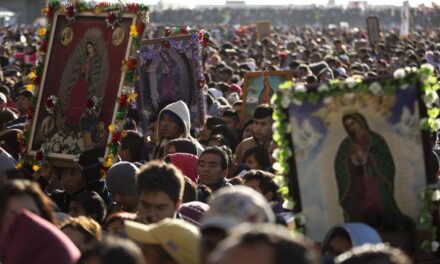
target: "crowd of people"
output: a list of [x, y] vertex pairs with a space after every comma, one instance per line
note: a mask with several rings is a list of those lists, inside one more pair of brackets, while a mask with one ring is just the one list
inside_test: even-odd
[[[398, 29], [383, 30], [379, 43], [371, 45], [365, 28], [287, 28], [271, 32], [271, 36], [258, 41], [255, 29], [251, 27], [232, 28], [224, 26], [210, 26], [216, 33], [204, 51], [204, 62], [208, 116], [201, 128], [193, 127], [187, 105], [182, 101], [169, 103], [149, 117], [148, 129], [142, 132], [134, 113], [120, 142], [117, 156], [103, 178], [95, 148], [84, 151], [77, 166], [66, 168], [49, 164], [42, 168], [16, 167], [20, 151], [17, 135], [23, 130], [34, 94], [25, 87], [29, 80], [27, 74], [36, 64], [39, 41], [35, 28], [1, 28], [0, 37], [0, 263], [206, 263], [397, 263], [402, 264], [411, 263], [417, 249], [414, 223], [407, 219], [387, 219], [376, 229], [365, 223], [342, 223], [330, 229], [321, 244], [312, 243], [295, 231], [294, 215], [283, 206], [272, 166], [276, 161], [272, 127], [274, 107], [269, 104], [258, 104], [249, 122], [241, 126], [239, 115], [245, 105], [242, 99], [243, 76], [245, 72], [286, 70], [292, 73], [293, 81], [312, 86], [335, 79], [343, 80], [355, 76], [361, 78], [391, 75], [398, 68], [431, 64], [438, 74], [440, 67], [440, 31], [429, 26], [400, 39]], [[172, 13], [152, 13], [151, 21], [177, 17], [188, 12], [190, 17], [198, 17], [193, 11], [166, 11]], [[279, 11], [265, 10], [277, 18]], [[154, 35], [155, 29], [150, 27], [146, 35]], [[288, 20], [296, 17], [285, 14]], [[287, 26], [292, 22], [279, 21]]]

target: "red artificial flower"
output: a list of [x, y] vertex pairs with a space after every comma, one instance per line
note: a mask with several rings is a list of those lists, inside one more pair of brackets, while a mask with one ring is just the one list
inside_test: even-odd
[[32, 83], [35, 85], [39, 85], [41, 81], [41, 79], [39, 75], [38, 75], [33, 79]]
[[166, 26], [164, 30], [165, 36], [170, 36], [171, 34], [171, 28], [167, 27]]
[[42, 42], [40, 47], [39, 52], [44, 53], [47, 51], [47, 41], [43, 41], [45, 42]]
[[88, 99], [86, 103], [86, 107], [90, 109], [94, 107], [95, 106], [95, 102], [91, 99]]
[[19, 145], [19, 153], [24, 153], [26, 148], [26, 145], [22, 143]]
[[35, 155], [35, 159], [39, 161], [43, 160], [43, 152], [39, 150], [40, 151], [37, 151]]
[[119, 144], [119, 141], [121, 137], [121, 133], [119, 132], [115, 132], [114, 134], [113, 132], [112, 138], [112, 142], [115, 144]]
[[48, 98], [47, 100], [46, 98], [46, 108], [50, 108], [49, 109], [54, 107], [54, 103], [52, 99]]
[[126, 106], [128, 100], [128, 96], [125, 94], [123, 95], [120, 96], [122, 97], [118, 98], [118, 103], [122, 106]]
[[48, 8], [44, 8], [43, 11], [43, 13], [47, 18], [51, 19], [53, 17], [54, 11], [53, 13], [53, 8], [49, 7]]
[[199, 40], [202, 41], [204, 37], [204, 33], [205, 32], [201, 31], [199, 33]]
[[71, 18], [75, 16], [75, 10], [74, 6], [67, 6], [69, 7], [65, 8], [65, 15], [67, 18]]
[[205, 81], [203, 80], [198, 80], [197, 85], [199, 88], [203, 88], [205, 84]]
[[137, 13], [139, 9], [139, 5], [137, 4], [127, 4], [127, 9], [133, 13]]
[[181, 30], [180, 33], [183, 34], [188, 34], [188, 31], [186, 27], [184, 25], [182, 28], [181, 26]]
[[168, 41], [163, 41], [162, 44], [165, 48], [169, 49], [170, 47], [170, 42]]
[[127, 62], [127, 67], [130, 71], [134, 71], [136, 68], [137, 63], [136, 59], [132, 58], [129, 58]]
[[108, 7], [109, 3], [107, 2], [101, 2], [97, 5], [102, 8]]
[[144, 31], [145, 27], [145, 24], [141, 22], [137, 24], [137, 31], [139, 35], [142, 35]]
[[112, 24], [115, 22], [116, 18], [116, 14], [114, 13], [109, 13], [108, 17], [107, 18], [109, 23]]
[[31, 108], [29, 108], [27, 112], [27, 118], [28, 120], [32, 120], [33, 116], [33, 109]]

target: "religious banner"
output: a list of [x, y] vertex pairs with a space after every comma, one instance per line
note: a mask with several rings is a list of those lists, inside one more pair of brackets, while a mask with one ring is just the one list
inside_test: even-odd
[[262, 41], [264, 38], [269, 37], [270, 37], [271, 33], [271, 22], [267, 20], [263, 20], [265, 21], [260, 21], [256, 22], [256, 29], [257, 37], [257, 41]]
[[368, 17], [367, 20], [367, 29], [369, 37], [369, 43], [373, 45], [379, 42], [380, 40], [380, 35], [379, 18], [374, 16], [375, 17]]
[[271, 96], [277, 91], [279, 86], [285, 82], [291, 80], [292, 76], [291, 72], [287, 71], [274, 71], [270, 72], [249, 72], [244, 74], [243, 91], [243, 101], [244, 107], [242, 108], [241, 119], [242, 124], [252, 118], [254, 111], [258, 105], [264, 103], [269, 104]]
[[109, 155], [116, 155], [118, 140], [114, 140], [122, 132], [128, 104], [136, 99], [132, 88], [136, 63], [136, 46], [139, 46], [145, 25], [142, 18], [146, 18], [147, 6], [132, 4], [125, 5], [119, 4], [72, 2], [62, 4], [58, 1], [51, 1], [45, 11], [48, 21], [48, 28], [40, 29], [39, 33], [43, 40], [40, 49], [40, 63], [36, 69], [31, 72], [34, 84], [27, 87], [36, 95], [36, 105], [31, 113], [28, 127], [22, 140], [26, 145], [26, 152], [30, 162], [39, 163], [48, 160], [64, 164], [74, 161], [86, 149], [94, 148], [99, 150], [99, 156], [103, 158]]
[[140, 64], [138, 69], [140, 77], [141, 111], [145, 121], [151, 113], [157, 114], [162, 108], [170, 103], [180, 100], [184, 101], [188, 106], [190, 113], [192, 126], [198, 127], [202, 125], [207, 111], [205, 91], [205, 84], [202, 65], [200, 35], [197, 31], [192, 35], [185, 35], [148, 40], [143, 41], [140, 51]]
[[[277, 109], [274, 116], [277, 133], [274, 137], [279, 147], [280, 169], [286, 176], [285, 180], [290, 183], [290, 191], [294, 196], [297, 211], [301, 211], [305, 219], [305, 234], [315, 241], [322, 242], [327, 231], [334, 225], [350, 222], [364, 222], [378, 229], [383, 237], [387, 238], [391, 231], [401, 234], [401, 241], [412, 241], [417, 228], [427, 230], [431, 224], [433, 211], [426, 209], [431, 203], [432, 191], [425, 200], [424, 194], [428, 184], [432, 183], [435, 176], [432, 151], [426, 133], [421, 128], [433, 131], [439, 127], [437, 119], [439, 109], [436, 106], [435, 81], [431, 68], [423, 68], [419, 70], [412, 69], [407, 72], [401, 68], [390, 78], [380, 78], [365, 80], [357, 80], [350, 78], [345, 82], [334, 81], [309, 90], [301, 85], [287, 85], [292, 88], [281, 87], [281, 91], [273, 98]], [[291, 163], [284, 162], [289, 156]]]

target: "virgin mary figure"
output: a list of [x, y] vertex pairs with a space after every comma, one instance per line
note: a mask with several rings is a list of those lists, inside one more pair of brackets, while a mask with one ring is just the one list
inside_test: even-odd
[[346, 222], [367, 221], [372, 218], [383, 213], [400, 213], [394, 198], [394, 188], [395, 166], [391, 152], [384, 138], [370, 129], [364, 116], [358, 113], [343, 115], [343, 125], [347, 133], [347, 137], [342, 141], [338, 149], [334, 165], [336, 176], [340, 204], [343, 209]]

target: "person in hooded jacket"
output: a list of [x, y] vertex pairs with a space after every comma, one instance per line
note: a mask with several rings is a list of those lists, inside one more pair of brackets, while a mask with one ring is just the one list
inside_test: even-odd
[[203, 148], [197, 140], [193, 139], [190, 135], [190, 130], [191, 126], [190, 115], [189, 110], [186, 104], [181, 100], [170, 104], [161, 110], [158, 116], [159, 124], [157, 131], [158, 142], [153, 152], [153, 159], [162, 159], [165, 154], [165, 147], [167, 143], [171, 140], [179, 138], [187, 138], [194, 142], [196, 146], [197, 150], [197, 155], [199, 156], [203, 150]]

